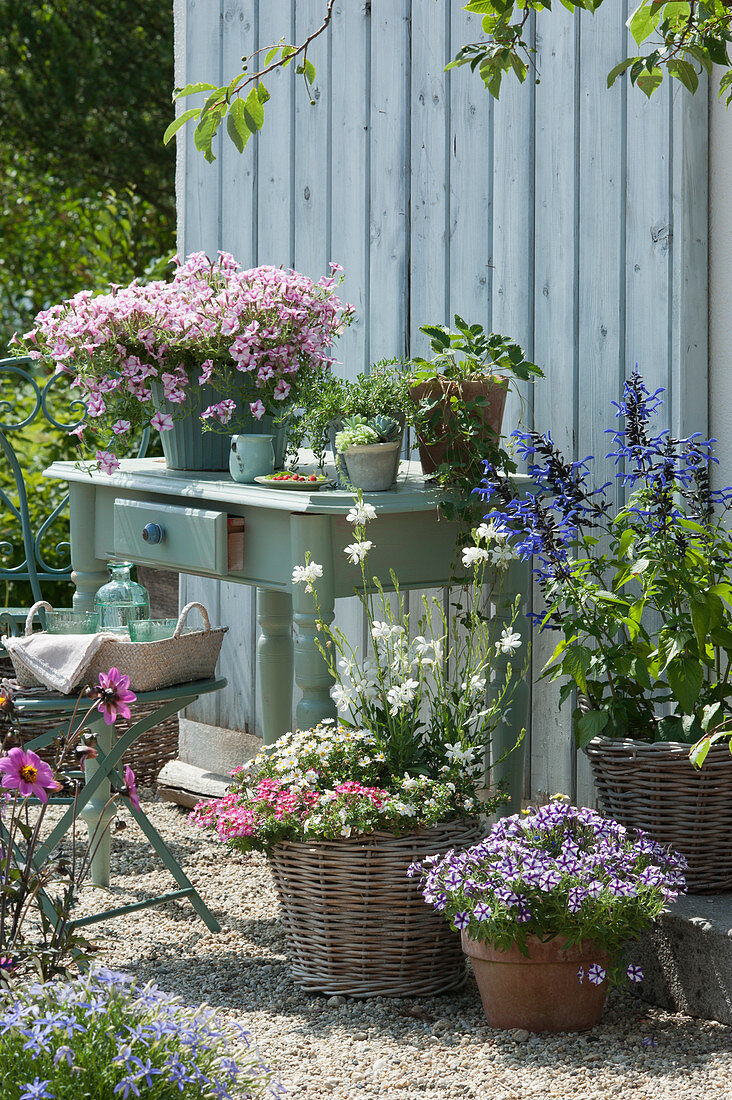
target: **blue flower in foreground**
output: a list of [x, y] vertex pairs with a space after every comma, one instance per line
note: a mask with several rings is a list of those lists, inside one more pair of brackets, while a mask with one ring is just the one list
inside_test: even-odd
[[598, 964], [594, 963], [588, 968], [587, 975], [588, 979], [592, 984], [599, 985], [606, 979], [606, 970]]
[[643, 980], [643, 972], [641, 967], [633, 964], [630, 964], [627, 969], [627, 977], [633, 982], [637, 983]]
[[41, 1081], [39, 1077], [35, 1077], [33, 1082], [20, 1086], [24, 1090], [20, 1095], [19, 1100], [50, 1100], [55, 1095], [49, 1091], [50, 1082], [47, 1080]]

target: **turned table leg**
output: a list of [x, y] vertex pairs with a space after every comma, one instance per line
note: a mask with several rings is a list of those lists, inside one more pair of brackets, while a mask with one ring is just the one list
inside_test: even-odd
[[257, 617], [262, 632], [257, 644], [257, 667], [261, 705], [263, 739], [265, 745], [270, 745], [291, 728], [292, 721], [293, 644], [292, 633], [292, 598], [288, 592], [258, 588], [257, 593]]
[[70, 487], [70, 499], [69, 503], [72, 580], [76, 589], [73, 599], [73, 607], [79, 611], [94, 611], [94, 597], [98, 589], [109, 580], [109, 573], [104, 560], [96, 558], [94, 554], [95, 536], [95, 487], [91, 485], [72, 483]]
[[319, 618], [329, 625], [335, 618], [333, 578], [334, 573], [332, 548], [331, 521], [329, 516], [304, 514], [291, 516], [291, 547], [293, 565], [304, 564], [308, 553], [311, 561], [323, 566], [323, 576], [315, 581], [315, 593], [307, 592], [304, 584], [294, 586], [293, 594], [295, 650], [295, 681], [303, 693], [296, 712], [296, 726], [300, 729], [311, 728], [324, 718], [335, 718], [338, 713], [329, 693], [334, 679], [318, 646], [326, 644], [326, 639], [317, 628]]

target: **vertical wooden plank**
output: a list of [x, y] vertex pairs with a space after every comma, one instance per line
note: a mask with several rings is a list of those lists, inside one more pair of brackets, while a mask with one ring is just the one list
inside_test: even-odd
[[418, 330], [423, 323], [447, 323], [450, 297], [449, 270], [449, 213], [450, 159], [448, 155], [448, 141], [450, 112], [448, 99], [449, 75], [443, 71], [450, 56], [450, 9], [431, 0], [412, 0], [411, 141], [410, 328], [410, 354], [427, 354], [430, 342]]
[[410, 135], [410, 82], [411, 66], [410, 43], [410, 0], [372, 0], [371, 7], [370, 145], [371, 151], [369, 222], [370, 226], [368, 343], [371, 362], [406, 354], [408, 345], [409, 273]]
[[698, 431], [706, 435], [708, 421], [708, 81], [704, 74], [694, 97], [675, 82], [672, 90], [673, 160], [672, 188], [673, 244], [673, 273], [670, 358], [671, 362], [671, 407], [673, 432], [682, 437]]
[[[199, 249], [215, 255], [220, 239], [220, 206], [219, 202], [220, 168], [219, 158], [209, 165], [195, 147], [193, 140], [193, 128], [189, 125], [179, 132], [178, 139], [183, 145], [185, 199], [184, 200], [185, 220], [179, 228], [183, 256]], [[208, 81], [212, 83], [219, 78], [221, 71], [221, 19], [220, 0], [187, 0], [184, 31], [185, 41], [184, 82]], [[187, 97], [182, 110], [204, 103], [205, 95]], [[220, 153], [221, 137], [215, 138], [215, 151]]]
[[[257, 263], [291, 267], [294, 261], [293, 252], [292, 191], [292, 157], [294, 93], [294, 66], [290, 65], [286, 70], [278, 69], [267, 75], [265, 83], [272, 96], [265, 108], [265, 124], [257, 139], [258, 173], [258, 193], [257, 226], [258, 240]], [[259, 49], [266, 49], [282, 40], [292, 43], [295, 37], [294, 16], [294, 0], [281, 0], [277, 5], [266, 1], [259, 4]]]
[[[347, 274], [340, 291], [342, 298], [356, 306], [355, 320], [338, 341], [334, 352], [339, 362], [333, 369], [350, 380], [369, 368], [370, 358], [368, 317], [370, 309], [369, 204], [371, 157], [370, 140], [371, 29], [370, 6], [364, 2], [355, 3], [339, 0], [333, 9], [330, 85], [334, 92], [330, 98], [331, 161], [330, 259], [340, 263]], [[336, 604], [336, 624], [360, 651], [365, 623], [360, 602], [355, 596]]]
[[[316, 80], [311, 89], [312, 103], [308, 98], [301, 79], [295, 86], [295, 110], [294, 159], [294, 191], [292, 208], [295, 225], [295, 240], [294, 261], [296, 269], [316, 280], [327, 271], [331, 257], [330, 224], [331, 201], [330, 158], [330, 53], [331, 27], [326, 34], [321, 36], [311, 45], [308, 56], [318, 70]], [[295, 33], [298, 44], [322, 21], [323, 7], [319, 0], [298, 0], [295, 6]]]
[[[450, 319], [450, 180], [451, 158], [449, 154], [451, 75], [443, 70], [451, 56], [451, 19], [449, 5], [436, 5], [430, 0], [412, 0], [411, 100], [411, 175], [410, 274], [410, 354], [430, 355], [429, 340], [418, 330], [425, 323], [447, 323]], [[409, 593], [408, 602], [411, 617], [416, 621], [421, 611], [422, 593]], [[425, 592], [428, 598], [447, 598], [431, 588]]]
[[[560, 8], [537, 18], [537, 65], [543, 77], [536, 98], [535, 137], [535, 225], [534, 350], [536, 361], [545, 369], [547, 377], [536, 385], [534, 396], [535, 427], [541, 431], [550, 430], [557, 445], [570, 457], [575, 451], [575, 401], [577, 366], [577, 175], [576, 138], [578, 134], [576, 72], [577, 18]], [[574, 797], [574, 752], [571, 740], [571, 712], [567, 704], [560, 712], [556, 686], [545, 681], [534, 685], [531, 755], [532, 788], [537, 797], [544, 798], [560, 791]], [[557, 643], [552, 631], [534, 635], [533, 673], [542, 668]], [[537, 594], [534, 606], [542, 607], [541, 597]]]
[[345, 268], [346, 277], [341, 287], [341, 296], [356, 306], [355, 320], [336, 344], [335, 354], [340, 362], [339, 373], [350, 379], [367, 369], [370, 361], [368, 317], [370, 284], [369, 269], [369, 243], [370, 133], [370, 58], [371, 46], [370, 7], [365, 2], [353, 3], [342, 0], [334, 6], [332, 22], [332, 56], [330, 62], [330, 82], [336, 93], [331, 98], [331, 223], [330, 227], [331, 253], [328, 259], [340, 263]]
[[[179, 223], [179, 240], [182, 245], [182, 256], [200, 250], [213, 257], [221, 246], [221, 209], [220, 205], [221, 169], [221, 137], [215, 138], [217, 159], [209, 165], [194, 145], [192, 128], [188, 126], [180, 130], [178, 140], [184, 142], [184, 220]], [[185, 82], [204, 81], [213, 82], [221, 79], [222, 67], [221, 43], [222, 19], [220, 0], [187, 0], [185, 19]], [[194, 600], [205, 605], [214, 624], [221, 622], [220, 583], [203, 578], [181, 575], [180, 582], [181, 605]], [[186, 710], [186, 716], [193, 720], [214, 725], [219, 723], [219, 692], [200, 699]], [[196, 104], [193, 96], [185, 102], [186, 109]]]
[[[637, 367], [650, 390], [668, 386], [669, 303], [671, 288], [672, 215], [670, 189], [671, 175], [670, 84], [665, 83], [649, 101], [637, 88], [627, 87], [626, 278], [626, 347], [625, 378]], [[664, 427], [671, 423], [665, 415], [671, 411], [664, 407], [662, 419]]]
[[[612, 419], [612, 401], [617, 399], [625, 361], [625, 127], [626, 85], [620, 81], [608, 90], [605, 77], [624, 47], [626, 35], [623, 6], [603, 7], [591, 22], [580, 19], [579, 188], [579, 370], [576, 382], [578, 411], [576, 452], [579, 459], [594, 454], [593, 479], [596, 484], [612, 483], [607, 492], [609, 500], [618, 499], [615, 464], [604, 457], [610, 448], [605, 430]], [[588, 761], [584, 753], [577, 753], [577, 804], [594, 806], [596, 798]]]
[[[517, 340], [525, 349], [530, 359], [534, 354], [534, 141], [536, 86], [532, 81], [527, 87], [510, 78], [505, 81], [500, 100], [493, 108], [493, 213], [491, 266], [492, 282], [492, 329]], [[533, 385], [511, 388], [504, 413], [503, 433], [506, 437], [516, 428], [531, 428], [533, 421]], [[532, 723], [524, 748], [524, 790], [527, 797], [531, 797]], [[526, 201], [516, 201], [516, 196], [525, 196]]]
[[[448, 304], [449, 321], [457, 313], [470, 323], [480, 323], [490, 332], [492, 321], [492, 271], [491, 262], [493, 209], [493, 98], [488, 94], [479, 78], [467, 66], [450, 72], [449, 198], [450, 258], [450, 300]], [[481, 37], [481, 19], [456, 7], [451, 12], [451, 36], [453, 43], [473, 41]]]
[[[221, 150], [221, 248], [231, 254], [246, 268], [256, 265], [257, 239], [257, 222], [256, 213], [257, 141], [251, 139], [241, 155], [227, 136], [223, 140]], [[258, 0], [223, 0], [222, 68], [224, 80], [228, 82], [241, 70], [243, 57], [252, 55], [257, 48], [257, 18]]]

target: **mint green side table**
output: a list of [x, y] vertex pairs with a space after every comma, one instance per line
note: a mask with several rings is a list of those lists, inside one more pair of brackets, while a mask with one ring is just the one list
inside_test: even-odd
[[[262, 633], [256, 649], [264, 744], [271, 744], [292, 726], [290, 685], [293, 677], [303, 693], [295, 714], [295, 726], [305, 728], [337, 713], [329, 693], [333, 683], [317, 646], [317, 611], [312, 596], [291, 582], [293, 566], [305, 563], [307, 552], [324, 567], [324, 576], [318, 581], [318, 598], [323, 618], [333, 621], [336, 599], [353, 596], [356, 572], [342, 551], [354, 536], [346, 517], [353, 504], [353, 494], [331, 488], [310, 492], [240, 484], [218, 473], [191, 473], [167, 470], [162, 459], [125, 459], [112, 476], [69, 462], [54, 463], [46, 474], [69, 482], [72, 575], [76, 588], [74, 607], [91, 608], [96, 589], [107, 580], [106, 560], [113, 558], [254, 586], [257, 590], [257, 614]], [[369, 556], [369, 572], [384, 578], [394, 569], [403, 590], [444, 586], [451, 576], [455, 553], [455, 527], [439, 516], [437, 491], [424, 481], [417, 462], [403, 462], [396, 489], [363, 497], [378, 510], [369, 532], [375, 544]], [[514, 745], [527, 722], [528, 692], [521, 692], [495, 738], [495, 758]], [[514, 810], [520, 802], [523, 765], [522, 746], [500, 768], [509, 778]], [[228, 519], [244, 520], [242, 559], [229, 564]], [[516, 563], [510, 573], [509, 590], [528, 598], [530, 579], [528, 564]], [[151, 523], [163, 532], [154, 544], [143, 533]], [[305, 453], [303, 465], [313, 460]]]

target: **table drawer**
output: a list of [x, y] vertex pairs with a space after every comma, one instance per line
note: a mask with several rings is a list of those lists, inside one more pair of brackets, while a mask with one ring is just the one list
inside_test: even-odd
[[114, 504], [114, 552], [116, 557], [179, 570], [224, 575], [228, 573], [227, 527], [227, 512], [191, 508], [138, 501], [116, 500]]

